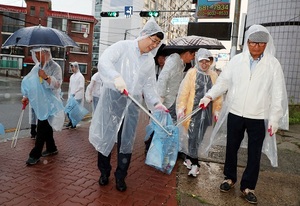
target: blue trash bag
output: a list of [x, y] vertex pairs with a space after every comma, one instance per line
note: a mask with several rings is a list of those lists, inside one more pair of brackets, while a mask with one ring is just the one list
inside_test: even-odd
[[5, 134], [5, 130], [4, 127], [0, 122], [0, 135], [1, 135]]
[[84, 108], [84, 107], [79, 104], [73, 96], [70, 96], [64, 110], [69, 116], [73, 125], [77, 125], [84, 117], [87, 113], [88, 115], [88, 110]]
[[21, 85], [21, 89], [22, 93], [24, 96], [28, 97], [31, 107], [34, 109], [36, 115], [39, 120], [45, 120], [50, 118], [48, 117], [54, 116], [65, 109], [64, 108], [62, 101], [58, 98], [55, 95], [52, 91], [47, 82], [43, 80], [41, 84], [38, 74], [39, 67], [36, 65], [29, 74], [26, 75], [22, 81]]
[[154, 130], [154, 135], [151, 144], [147, 153], [146, 159], [145, 163], [148, 165], [153, 167], [167, 174], [170, 174], [176, 163], [179, 147], [179, 128], [174, 125], [171, 117], [169, 113], [163, 112], [154, 112], [154, 116], [164, 127], [168, 131], [173, 135], [168, 135], [162, 128], [153, 121], [147, 126], [147, 134]]

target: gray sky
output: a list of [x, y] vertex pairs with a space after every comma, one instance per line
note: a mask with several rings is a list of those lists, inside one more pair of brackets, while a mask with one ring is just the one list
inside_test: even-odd
[[[93, 0], [52, 0], [52, 10], [57, 11], [61, 11], [73, 13], [77, 13], [91, 15], [92, 13], [92, 4]], [[25, 1], [23, 0], [0, 0], [0, 4], [16, 6], [21, 6], [25, 7], [26, 5]]]

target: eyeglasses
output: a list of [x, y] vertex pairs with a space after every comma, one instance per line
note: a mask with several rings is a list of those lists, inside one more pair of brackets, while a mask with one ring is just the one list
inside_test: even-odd
[[264, 42], [252, 42], [248, 41], [248, 43], [251, 47], [255, 47], [257, 45], [260, 47], [262, 47], [266, 45], [266, 43]]
[[151, 36], [149, 36], [149, 37], [154, 44], [159, 45], [161, 42], [161, 40], [156, 40], [151, 38]]

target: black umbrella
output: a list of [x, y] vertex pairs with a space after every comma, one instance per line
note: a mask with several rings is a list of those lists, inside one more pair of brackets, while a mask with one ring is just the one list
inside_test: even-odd
[[213, 49], [217, 50], [226, 48], [223, 45], [218, 39], [200, 36], [192, 35], [188, 36], [180, 37], [170, 40], [169, 44], [163, 48], [164, 52], [169, 54], [174, 53], [180, 53], [185, 50], [197, 50], [200, 48], [204, 48], [212, 50]]
[[42, 47], [44, 46], [49, 47], [53, 46], [58, 47], [78, 47], [78, 45], [65, 33], [53, 28], [48, 27], [44, 27], [39, 25], [40, 26], [25, 27], [20, 29], [15, 32], [6, 40], [2, 46], [3, 47], [17, 46], [34, 47]]

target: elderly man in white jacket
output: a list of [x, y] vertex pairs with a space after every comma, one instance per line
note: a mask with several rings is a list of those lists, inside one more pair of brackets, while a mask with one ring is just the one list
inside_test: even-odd
[[[73, 96], [77, 102], [83, 106], [84, 100], [83, 102], [84, 94], [85, 79], [84, 77], [80, 71], [78, 62], [72, 62], [70, 65], [70, 67], [73, 73], [70, 78], [69, 84], [68, 97]], [[73, 124], [70, 118], [69, 117], [70, 121], [65, 127], [76, 128], [76, 125], [73, 125]]]
[[[225, 179], [220, 186], [221, 192], [228, 192], [234, 185], [237, 181], [237, 153], [246, 132], [248, 137], [248, 156], [247, 165], [243, 173], [240, 185], [240, 189], [245, 199], [249, 202], [255, 204], [257, 203], [257, 199], [254, 193], [259, 174], [261, 154], [262, 151], [267, 154], [273, 166], [277, 166], [277, 154], [275, 133], [279, 127], [283, 129], [288, 129], [288, 102], [283, 72], [279, 61], [274, 57], [275, 49], [272, 37], [266, 28], [260, 25], [253, 25], [246, 32], [243, 52], [233, 57], [224, 69], [217, 80], [216, 84], [207, 92], [204, 98], [200, 100], [200, 105], [206, 107], [210, 101], [223, 94], [227, 91], [226, 101], [223, 107], [217, 124], [214, 130], [218, 130], [227, 117], [227, 135], [226, 156], [224, 168]], [[216, 142], [217, 135], [212, 137], [212, 142]]]
[[138, 106], [123, 94], [124, 90], [128, 91], [137, 101], [142, 102], [144, 97], [145, 102], [150, 110], [156, 109], [161, 110], [166, 110], [166, 107], [161, 103], [155, 87], [156, 82], [154, 57], [160, 45], [164, 35], [161, 29], [152, 17], [145, 25], [137, 39], [120, 41], [112, 45], [105, 50], [99, 59], [98, 70], [103, 83], [99, 97], [99, 101], [93, 116], [89, 132], [89, 140], [98, 152], [98, 167], [101, 173], [99, 184], [103, 186], [108, 184], [110, 173], [112, 168], [110, 162], [111, 156], [111, 152], [117, 139], [118, 147], [118, 156], [117, 167], [115, 172], [116, 186], [117, 190], [124, 192], [127, 188], [125, 180], [131, 159], [137, 124], [138, 124], [139, 110]]

